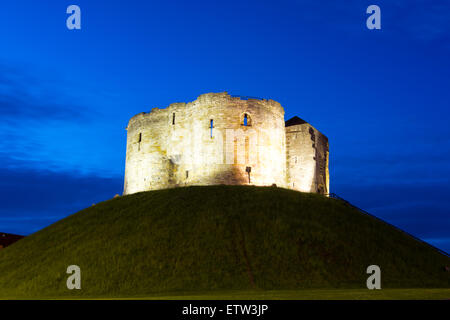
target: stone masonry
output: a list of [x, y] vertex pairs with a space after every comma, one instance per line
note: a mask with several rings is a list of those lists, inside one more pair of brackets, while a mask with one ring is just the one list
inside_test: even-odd
[[131, 118], [127, 127], [127, 143], [124, 194], [189, 185], [215, 185], [219, 184], [236, 185], [278, 186], [306, 192], [329, 193], [328, 150], [328, 139], [311, 125], [297, 117], [284, 122], [284, 109], [277, 101], [263, 99], [234, 97], [225, 92], [203, 94], [191, 103], [174, 103], [164, 109], [153, 108], [150, 113], [141, 113]]

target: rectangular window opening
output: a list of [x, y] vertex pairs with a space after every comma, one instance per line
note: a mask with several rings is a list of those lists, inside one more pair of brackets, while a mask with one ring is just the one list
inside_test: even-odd
[[173, 113], [172, 121], [172, 125], [175, 125], [175, 113]]
[[142, 133], [139, 133], [138, 140], [138, 151], [140, 151], [140, 149], [142, 138]]
[[213, 138], [213, 119], [210, 119], [210, 137]]

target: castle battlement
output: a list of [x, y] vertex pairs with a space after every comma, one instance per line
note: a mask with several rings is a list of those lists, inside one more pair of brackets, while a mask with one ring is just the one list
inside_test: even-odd
[[131, 118], [127, 127], [127, 146], [124, 194], [179, 186], [227, 184], [252, 185], [275, 185], [307, 192], [329, 193], [328, 154], [328, 139], [308, 123], [296, 117], [284, 122], [284, 109], [277, 101], [264, 99], [235, 97], [223, 92], [202, 94], [194, 101], [187, 103], [174, 103], [163, 109], [154, 108], [148, 113], [141, 113]]

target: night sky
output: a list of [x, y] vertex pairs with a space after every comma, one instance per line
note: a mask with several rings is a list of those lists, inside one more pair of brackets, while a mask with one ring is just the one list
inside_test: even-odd
[[[450, 252], [450, 128], [448, 124], [450, 113], [450, 2], [425, 0], [368, 1], [360, 0], [332, 1], [162, 1], [30, 1], [17, 0], [0, 3], [0, 231], [27, 235], [79, 210], [122, 193], [125, 159], [127, 122], [133, 115], [175, 102], [190, 102], [202, 93], [227, 91], [231, 94], [274, 99], [283, 105], [287, 119], [297, 114], [329, 137], [331, 191], [349, 200], [358, 206], [446, 251]], [[66, 7], [75, 3], [81, 7], [81, 30], [68, 30]], [[381, 30], [368, 30], [366, 9], [371, 3], [381, 7]]]

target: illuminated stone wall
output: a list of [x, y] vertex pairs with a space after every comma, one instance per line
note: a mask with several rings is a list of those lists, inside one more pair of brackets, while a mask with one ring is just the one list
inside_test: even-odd
[[[174, 103], [164, 109], [155, 108], [149, 113], [142, 113], [135, 116], [130, 120], [128, 126], [124, 194], [128, 194], [143, 191], [190, 185], [204, 185], [229, 184], [269, 186], [275, 184], [279, 187], [287, 187], [300, 190], [293, 179], [288, 178], [287, 166], [296, 169], [286, 157], [286, 135], [284, 117], [284, 110], [279, 103], [272, 100], [256, 99], [245, 99], [230, 96], [226, 93], [205, 93], [191, 103]], [[313, 176], [304, 175], [308, 179], [316, 179], [317, 173]]]
[[286, 176], [284, 111], [280, 104], [272, 100], [244, 99], [230, 96], [226, 93], [210, 93], [202, 95], [196, 100], [190, 103], [175, 103], [164, 109], [155, 108], [149, 113], [141, 113], [131, 119], [128, 126], [127, 147], [124, 194], [147, 190], [189, 185], [241, 184], [286, 186]]
[[329, 193], [329, 174], [328, 169], [329, 149], [327, 137], [322, 134], [308, 123], [296, 117], [286, 122], [286, 138], [287, 152], [286, 156], [287, 166], [287, 184], [289, 188], [305, 192], [315, 192], [324, 194]]

